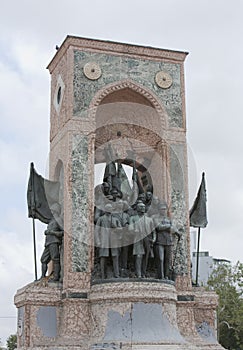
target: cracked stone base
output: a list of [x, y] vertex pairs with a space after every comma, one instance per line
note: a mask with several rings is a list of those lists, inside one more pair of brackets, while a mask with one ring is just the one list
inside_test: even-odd
[[15, 297], [15, 303], [18, 308], [18, 333], [19, 349], [25, 350], [34, 349], [62, 350], [66, 349], [75, 350], [102, 350], [121, 349], [126, 350], [135, 349], [139, 350], [156, 349], [181, 350], [185, 349], [210, 350], [223, 349], [217, 342], [215, 335], [215, 310], [217, 303], [217, 299], [214, 293], [205, 291], [201, 288], [178, 294], [174, 285], [161, 282], [117, 282], [93, 285], [88, 293], [80, 293], [68, 291], [64, 292], [61, 285], [44, 286], [38, 283], [33, 283], [19, 290]]

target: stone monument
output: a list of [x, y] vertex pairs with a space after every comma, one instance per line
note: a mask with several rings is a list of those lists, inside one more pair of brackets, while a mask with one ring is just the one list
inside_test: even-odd
[[[45, 276], [18, 290], [15, 296], [15, 304], [18, 310], [18, 349], [71, 349], [75, 350], [130, 349], [223, 349], [216, 341], [216, 315], [217, 299], [215, 294], [198, 287], [192, 287], [190, 265], [189, 217], [184, 72], [184, 61], [188, 53], [71, 36], [67, 36], [48, 66], [51, 78], [50, 179], [60, 182], [59, 199], [63, 225], [59, 230], [62, 235], [62, 242], [55, 239], [59, 247], [57, 273], [51, 278]], [[56, 234], [55, 230], [48, 229], [46, 234]], [[42, 258], [45, 263], [50, 260]]]

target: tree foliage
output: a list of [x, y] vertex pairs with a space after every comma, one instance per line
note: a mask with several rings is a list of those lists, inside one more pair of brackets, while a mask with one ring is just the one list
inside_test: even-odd
[[7, 349], [9, 350], [13, 350], [17, 348], [17, 335], [15, 334], [13, 334], [9, 336], [7, 340]]
[[238, 262], [233, 266], [227, 263], [217, 265], [218, 266], [211, 275], [208, 281], [209, 288], [214, 290], [219, 295], [218, 316], [218, 335], [220, 344], [227, 349], [232, 350], [243, 350], [243, 263]]

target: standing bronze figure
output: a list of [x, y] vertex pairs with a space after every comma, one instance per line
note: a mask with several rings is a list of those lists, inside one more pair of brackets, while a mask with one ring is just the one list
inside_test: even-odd
[[155, 248], [156, 254], [157, 276], [158, 279], [170, 279], [170, 272], [172, 264], [172, 252], [173, 240], [171, 228], [172, 228], [172, 223], [170, 219], [167, 215], [168, 208], [166, 203], [161, 203], [159, 206], [159, 213], [154, 219], [155, 224], [156, 228], [156, 237]]
[[112, 204], [106, 204], [104, 210], [105, 208], [105, 214], [99, 217], [96, 224], [95, 229], [95, 243], [98, 248], [98, 255], [100, 259], [101, 276], [102, 280], [106, 278], [105, 270], [106, 268], [106, 261], [110, 254], [111, 253], [113, 265], [113, 269], [114, 277], [117, 278], [119, 277], [119, 251], [120, 253], [119, 244], [120, 246], [118, 231], [115, 229], [121, 228], [121, 224], [118, 218], [112, 213], [113, 209]]
[[42, 269], [42, 278], [46, 276], [46, 273], [48, 268], [48, 264], [52, 259], [53, 263], [53, 277], [50, 278], [49, 281], [55, 281], [53, 282], [59, 281], [60, 277], [60, 272], [61, 268], [60, 261], [60, 248], [62, 243], [63, 233], [64, 233], [57, 221], [60, 213], [60, 206], [57, 202], [56, 204], [52, 206], [51, 210], [53, 214], [53, 216], [49, 223], [45, 232], [45, 247], [43, 253], [41, 257]]

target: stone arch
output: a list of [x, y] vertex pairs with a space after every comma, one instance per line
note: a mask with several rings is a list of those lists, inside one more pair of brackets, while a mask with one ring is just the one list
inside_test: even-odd
[[[143, 104], [140, 99], [139, 103], [149, 106], [155, 110], [160, 119], [161, 126], [163, 130], [166, 130], [168, 126], [168, 117], [165, 109], [162, 104], [159, 100], [157, 96], [150, 90], [142, 85], [129, 79], [126, 79], [121, 81], [112, 83], [105, 86], [98, 91], [92, 100], [89, 107], [90, 115], [91, 119], [95, 119], [97, 113], [97, 109], [102, 105], [106, 104], [111, 103], [111, 101], [107, 101], [108, 96], [110, 96], [115, 93], [120, 92], [125, 90], [129, 90], [133, 93], [135, 93], [139, 96], [143, 97]], [[114, 101], [117, 103], [118, 101]]]
[[64, 206], [64, 171], [63, 162], [59, 159], [56, 164], [54, 172], [54, 177], [55, 181], [59, 181], [60, 185], [59, 192], [59, 203], [61, 206], [62, 210], [62, 214], [63, 214]]
[[[154, 93], [142, 86], [130, 80], [123, 80], [106, 86], [101, 89], [92, 100], [89, 111], [90, 111], [92, 120], [95, 120], [96, 125], [95, 134], [95, 164], [102, 162], [102, 154], [107, 144], [112, 142], [112, 147], [116, 147], [118, 153], [122, 151], [122, 147], [126, 151], [133, 143], [137, 159], [137, 164], [147, 164], [148, 159], [150, 164], [146, 167], [148, 176], [154, 179], [153, 184], [156, 183], [157, 193], [167, 199], [168, 191], [168, 148], [166, 143], [167, 115], [163, 107]], [[116, 159], [126, 158], [126, 154], [122, 156], [117, 156]], [[121, 137], [117, 136], [120, 132]], [[120, 143], [120, 146], [115, 146]]]
[[59, 179], [61, 175], [61, 174], [63, 171], [63, 164], [62, 160], [58, 159], [58, 160], [55, 167], [54, 175], [54, 179], [57, 181], [59, 181]]

